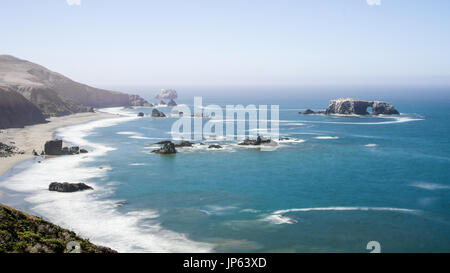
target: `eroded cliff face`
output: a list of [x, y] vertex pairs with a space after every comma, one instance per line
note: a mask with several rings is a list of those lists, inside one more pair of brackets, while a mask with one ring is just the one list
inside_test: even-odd
[[40, 65], [23, 60], [7, 55], [0, 55], [0, 85], [19, 93], [39, 108], [45, 116], [60, 116], [74, 113], [91, 111], [93, 107], [134, 106], [147, 106], [150, 104], [146, 100], [136, 95], [131, 95], [119, 92], [100, 89], [76, 82], [58, 73], [51, 71]]
[[0, 87], [0, 129], [11, 128], [20, 128], [29, 125], [41, 123], [45, 123], [46, 121], [44, 116], [37, 106], [36, 106], [20, 94], [14, 91], [4, 87]]
[[353, 115], [367, 115], [370, 113], [366, 110], [370, 107], [372, 107], [372, 115], [381, 115], [379, 114], [387, 115], [400, 114], [394, 107], [391, 103], [376, 101], [366, 101], [357, 99], [345, 98], [335, 100], [331, 100], [329, 105], [324, 114], [330, 114]]

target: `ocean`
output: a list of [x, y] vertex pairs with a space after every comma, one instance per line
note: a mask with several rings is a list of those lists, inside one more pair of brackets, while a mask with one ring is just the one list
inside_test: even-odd
[[[163, 156], [149, 152], [159, 147], [155, 142], [170, 139], [170, 129], [176, 118], [151, 119], [151, 108], [113, 108], [101, 110], [117, 114], [117, 118], [105, 119], [59, 129], [55, 135], [68, 143], [88, 149], [90, 153], [45, 160], [40, 164], [32, 160], [19, 164], [0, 180], [0, 191], [7, 193], [2, 202], [41, 216], [59, 225], [73, 230], [97, 244], [108, 246], [121, 252], [369, 252], [366, 245], [371, 241], [379, 242], [382, 252], [450, 252], [450, 124], [449, 101], [432, 98], [423, 100], [420, 96], [377, 98], [392, 102], [400, 112], [400, 116], [358, 117], [303, 115], [297, 113], [308, 108], [325, 109], [331, 96], [319, 95], [308, 101], [294, 95], [285, 98], [255, 98], [220, 97], [204, 97], [204, 104], [279, 104], [280, 137], [287, 138], [270, 149], [258, 149], [239, 146], [236, 141], [213, 140], [201, 142], [222, 145], [223, 149], [207, 149], [208, 145], [196, 145], [191, 148], [179, 148], [175, 156]], [[53, 181], [85, 182], [96, 190], [68, 194], [49, 192], [48, 185]], [[179, 103], [193, 104], [193, 98], [184, 97]], [[147, 114], [144, 118], [137, 118], [138, 111]], [[171, 108], [159, 108], [163, 112], [170, 114]]]

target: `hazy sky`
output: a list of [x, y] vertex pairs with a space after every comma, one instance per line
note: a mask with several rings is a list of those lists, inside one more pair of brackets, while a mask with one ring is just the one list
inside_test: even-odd
[[450, 84], [450, 0], [444, 0], [199, 0], [2, 0], [0, 6], [0, 54], [9, 54], [38, 63], [78, 81], [98, 86], [147, 86], [176, 87], [180, 85], [294, 85], [323, 84], [415, 84], [419, 83]]

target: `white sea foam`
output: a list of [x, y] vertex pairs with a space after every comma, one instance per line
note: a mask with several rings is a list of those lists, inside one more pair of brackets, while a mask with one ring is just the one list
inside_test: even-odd
[[275, 211], [273, 214], [283, 214], [293, 212], [300, 212], [321, 211], [389, 211], [416, 214], [420, 212], [418, 210], [401, 208], [383, 207], [318, 207], [316, 208], [298, 208], [282, 210]]
[[420, 211], [411, 209], [400, 208], [382, 207], [319, 207], [315, 208], [296, 208], [292, 209], [280, 210], [274, 212], [268, 216], [261, 219], [261, 220], [269, 222], [275, 224], [292, 224], [297, 223], [297, 221], [286, 216], [284, 214], [296, 212], [300, 212], [323, 211], [386, 211], [402, 213], [415, 214], [421, 213]]
[[239, 212], [248, 213], [256, 213], [260, 212], [260, 210], [252, 209], [243, 209]]
[[209, 215], [213, 214], [218, 215], [226, 214], [228, 212], [232, 210], [236, 210], [238, 208], [235, 206], [226, 206], [212, 205], [208, 205], [204, 210], [200, 210], [203, 212]]
[[136, 132], [124, 131], [122, 132], [118, 132], [115, 134], [124, 135], [137, 135], [140, 133]]
[[378, 145], [376, 144], [367, 144], [363, 146], [367, 147], [375, 147]]
[[270, 223], [279, 225], [284, 224], [293, 224], [297, 223], [297, 221], [288, 217], [278, 214], [273, 214], [261, 219], [264, 221], [270, 222]]
[[139, 135], [132, 135], [134, 136], [129, 136], [129, 138], [134, 139], [142, 139], [146, 140], [153, 139], [151, 138]]
[[314, 138], [322, 140], [328, 140], [339, 139], [339, 137], [335, 136], [319, 136]]
[[145, 166], [148, 164], [144, 163], [133, 163], [129, 164], [129, 166]]
[[420, 182], [416, 182], [409, 185], [411, 186], [427, 190], [435, 190], [450, 189], [450, 186], [439, 184], [434, 183]]
[[[118, 212], [119, 202], [123, 203], [123, 200], [107, 200], [117, 186], [117, 182], [109, 182], [104, 180], [106, 173], [112, 169], [108, 166], [98, 167], [86, 167], [83, 163], [95, 161], [95, 158], [106, 154], [115, 148], [98, 143], [92, 143], [84, 138], [95, 128], [110, 126], [135, 119], [130, 115], [122, 115], [120, 111], [114, 111], [120, 116], [116, 118], [100, 120], [61, 129], [56, 132], [65, 141], [88, 148], [92, 151], [88, 156], [81, 155], [65, 156], [46, 160], [39, 164], [35, 164], [25, 171], [12, 176], [1, 182], [0, 186], [25, 195], [24, 200], [29, 203], [31, 212], [42, 216], [60, 226], [73, 230], [83, 237], [88, 238], [94, 243], [107, 246], [122, 252], [208, 252], [214, 250], [211, 244], [192, 241], [185, 235], [162, 228], [158, 220], [159, 216], [157, 210], [134, 211], [127, 213]], [[95, 191], [89, 191], [64, 194], [48, 191], [48, 186], [52, 181], [84, 182], [92, 186]]]
[[380, 125], [393, 124], [411, 122], [425, 120], [422, 118], [415, 118], [403, 116], [397, 117], [384, 116], [386, 117], [378, 117], [376, 118], [385, 119], [391, 119], [393, 120], [386, 121], [366, 122], [361, 122], [357, 121], [353, 122], [342, 121], [313, 121], [303, 120], [299, 122], [308, 123], [314, 123], [333, 124], [354, 125]]
[[287, 139], [283, 139], [276, 141], [279, 143], [302, 143], [306, 141], [307, 140], [302, 139], [291, 138]]

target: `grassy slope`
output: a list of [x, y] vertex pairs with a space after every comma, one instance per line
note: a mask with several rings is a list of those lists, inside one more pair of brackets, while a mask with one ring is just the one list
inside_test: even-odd
[[30, 215], [7, 206], [0, 204], [0, 253], [66, 253], [70, 252], [66, 247], [69, 242], [74, 241], [80, 244], [82, 253], [114, 253], [115, 251], [108, 248], [95, 245], [89, 242], [89, 240], [80, 238], [73, 232], [53, 224], [38, 217]]

